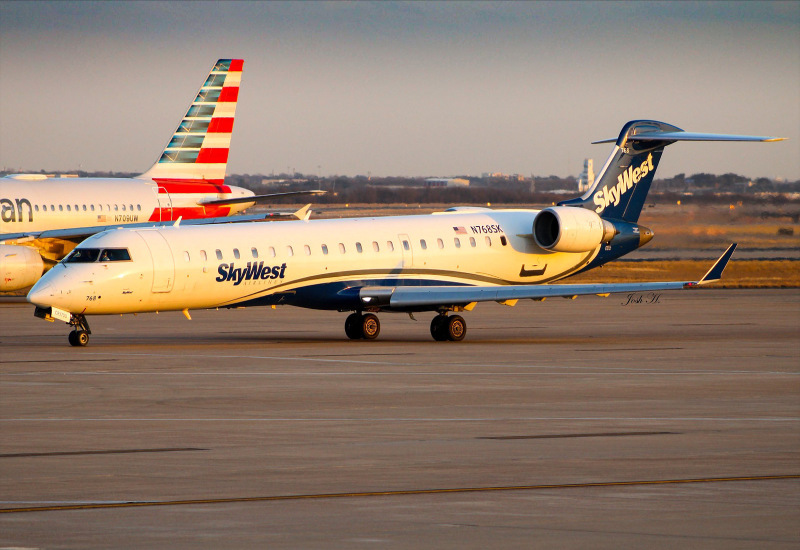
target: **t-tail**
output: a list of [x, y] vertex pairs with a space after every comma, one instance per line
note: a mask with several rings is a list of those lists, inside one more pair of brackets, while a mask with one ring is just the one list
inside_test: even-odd
[[146, 172], [138, 177], [154, 180], [160, 184], [193, 184], [204, 183], [221, 185], [224, 181], [243, 65], [243, 59], [220, 59], [215, 64], [157, 162]]
[[686, 132], [675, 126], [661, 122], [648, 120], [635, 120], [627, 123], [622, 129], [618, 138], [599, 141], [593, 143], [606, 143], [615, 142], [615, 147], [596, 179], [593, 187], [580, 197], [561, 202], [558, 206], [577, 206], [595, 211], [601, 218], [636, 223], [644, 204], [664, 149], [668, 145], [680, 141], [779, 141], [785, 138], [719, 134], [707, 134]]

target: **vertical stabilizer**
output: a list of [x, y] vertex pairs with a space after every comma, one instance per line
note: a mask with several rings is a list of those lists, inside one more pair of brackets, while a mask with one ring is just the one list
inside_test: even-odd
[[616, 143], [613, 151], [595, 180], [595, 184], [583, 196], [558, 203], [562, 206], [574, 206], [593, 210], [603, 218], [621, 220], [633, 223], [637, 222], [658, 166], [664, 147], [678, 141], [715, 141], [762, 142], [779, 141], [784, 138], [742, 135], [714, 134], [686, 132], [674, 126], [661, 122], [649, 120], [634, 120], [625, 125], [616, 139], [599, 141], [594, 143]]
[[152, 179], [160, 183], [176, 183], [181, 182], [222, 184], [224, 180], [243, 65], [243, 59], [221, 59], [215, 64], [157, 162], [146, 172], [138, 177]]

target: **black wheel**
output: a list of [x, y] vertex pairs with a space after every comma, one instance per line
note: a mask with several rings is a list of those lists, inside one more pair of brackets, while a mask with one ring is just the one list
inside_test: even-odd
[[433, 338], [437, 341], [444, 341], [448, 340], [447, 327], [448, 317], [444, 315], [437, 315], [432, 319], [430, 327], [430, 331]]
[[357, 313], [353, 313], [346, 318], [345, 325], [345, 332], [348, 337], [353, 340], [363, 338], [362, 328], [362, 316]]
[[446, 326], [448, 339], [452, 341], [460, 341], [464, 339], [467, 329], [465, 320], [460, 316], [454, 315], [449, 317]]
[[368, 314], [363, 316], [361, 324], [362, 337], [369, 340], [372, 340], [377, 338], [380, 332], [380, 323], [377, 317], [373, 314]]
[[70, 345], [75, 346], [86, 346], [89, 341], [89, 336], [88, 332], [81, 330], [74, 330], [69, 333], [68, 338]]

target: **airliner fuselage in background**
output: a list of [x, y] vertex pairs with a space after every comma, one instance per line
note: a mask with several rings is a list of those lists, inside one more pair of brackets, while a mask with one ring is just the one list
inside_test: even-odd
[[[230, 222], [229, 216], [240, 213], [263, 198], [273, 198], [275, 195], [257, 196], [249, 190], [224, 184], [225, 174], [243, 66], [243, 60], [220, 59], [213, 67], [158, 160], [148, 171], [134, 178], [49, 178], [41, 174], [18, 174], [0, 178], [0, 293], [28, 287], [35, 283], [46, 269], [62, 258], [86, 237], [110, 227], [125, 226], [148, 226], [176, 220], [201, 220], [205, 223]], [[254, 216], [240, 220], [265, 218]]]
[[75, 327], [69, 338], [72, 345], [86, 345], [90, 334], [86, 315], [181, 310], [189, 317], [189, 309], [284, 305], [354, 312], [345, 321], [345, 333], [352, 339], [374, 339], [381, 329], [376, 312], [437, 312], [429, 327], [435, 340], [462, 340], [467, 330], [464, 318], [448, 313], [469, 311], [480, 301], [495, 301], [511, 306], [520, 299], [689, 288], [719, 279], [736, 245], [732, 245], [701, 280], [614, 284], [547, 284], [617, 259], [650, 241], [654, 233], [637, 222], [664, 148], [675, 141], [770, 141], [774, 138], [690, 133], [657, 121], [632, 121], [624, 126], [594, 186], [585, 195], [542, 210], [495, 210], [476, 208], [456, 208], [434, 215], [301, 221], [276, 224], [250, 224], [110, 230], [87, 239], [34, 286], [27, 299], [37, 306], [36, 315], [49, 320], [59, 319]]

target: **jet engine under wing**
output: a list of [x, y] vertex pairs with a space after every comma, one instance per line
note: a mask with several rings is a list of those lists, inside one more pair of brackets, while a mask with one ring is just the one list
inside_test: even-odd
[[549, 297], [574, 297], [580, 295], [604, 295], [612, 293], [648, 292], [654, 291], [688, 289], [719, 280], [737, 245], [733, 243], [722, 255], [700, 281], [682, 281], [594, 284], [513, 285], [503, 286], [400, 286], [391, 288], [383, 287], [365, 287], [360, 290], [359, 298], [366, 307], [379, 307], [389, 309], [406, 310], [439, 306], [452, 306], [484, 301], [504, 302], [521, 299], [541, 299]]

